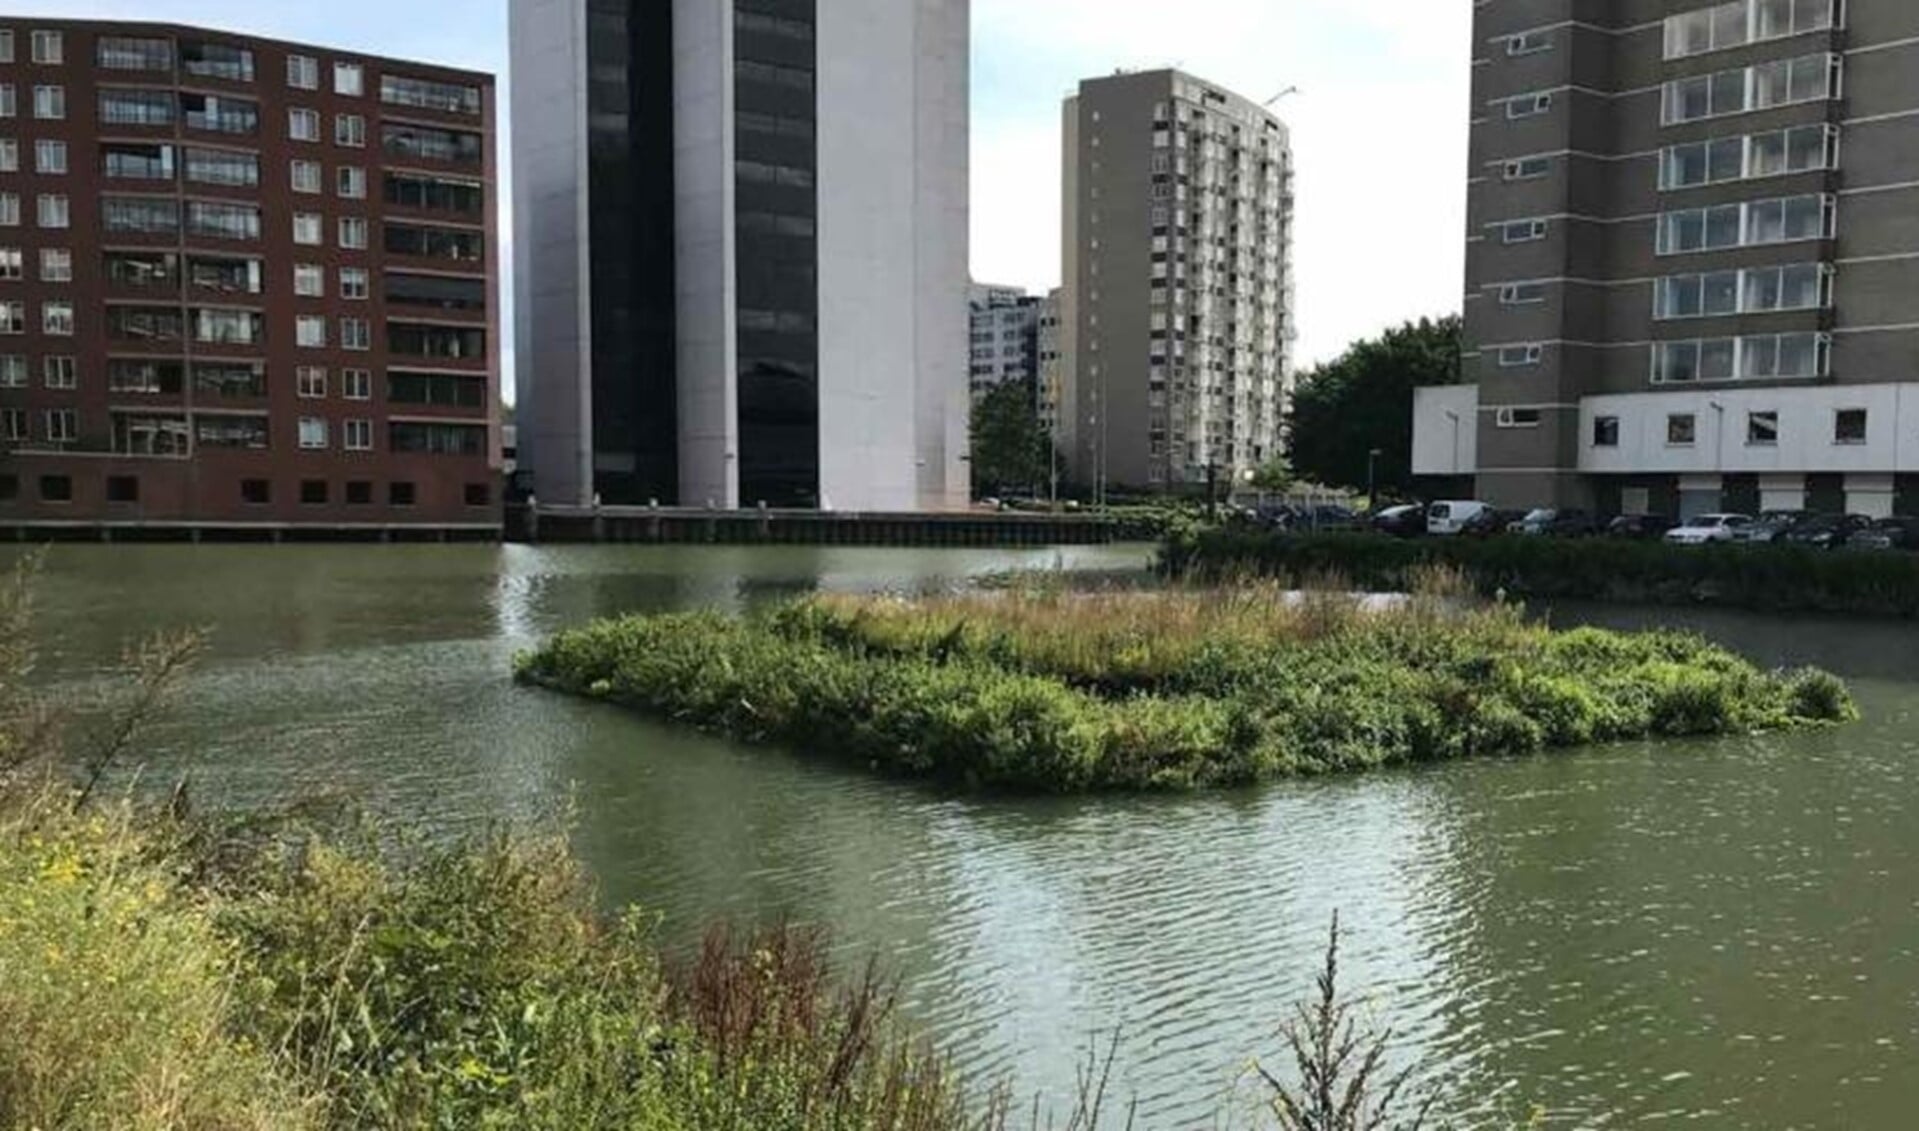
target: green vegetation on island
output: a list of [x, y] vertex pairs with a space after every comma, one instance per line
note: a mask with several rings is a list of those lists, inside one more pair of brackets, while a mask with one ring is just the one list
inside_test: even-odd
[[1676, 633], [1557, 632], [1528, 621], [1513, 607], [1464, 608], [1452, 599], [1456, 579], [1429, 574], [1409, 600], [1367, 603], [1335, 586], [1292, 595], [1273, 585], [1088, 594], [1041, 586], [925, 599], [818, 597], [735, 618], [712, 613], [626, 617], [563, 633], [519, 663], [521, 679], [744, 739], [848, 758], [903, 775], [1016, 791], [1166, 790], [1238, 785], [1285, 777], [1484, 755], [1508, 755], [1627, 739], [1730, 734], [1820, 725], [1855, 717], [1845, 686], [1824, 672], [1768, 673], [1700, 638]]

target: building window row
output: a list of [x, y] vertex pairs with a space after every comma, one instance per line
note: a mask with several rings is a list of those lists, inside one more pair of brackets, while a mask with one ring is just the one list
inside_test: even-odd
[[1839, 97], [1842, 87], [1843, 62], [1840, 56], [1822, 53], [1761, 63], [1739, 69], [1667, 81], [1662, 90], [1662, 124], [1669, 125]]
[[1830, 375], [1831, 336], [1825, 334], [1808, 332], [1655, 343], [1652, 352], [1652, 383], [1660, 385], [1739, 380], [1816, 378]]
[[[71, 355], [50, 355], [42, 358], [41, 370], [43, 386], [49, 390], [70, 391], [78, 388], [77, 360]], [[0, 388], [26, 388], [31, 384], [29, 358], [23, 355], [0, 355]]]
[[1840, 0], [1735, 0], [1671, 16], [1664, 22], [1664, 57], [1671, 60], [1819, 31], [1836, 27]]
[[[73, 336], [75, 332], [75, 307], [71, 301], [55, 300], [41, 303], [40, 333], [51, 336]], [[17, 300], [0, 301], [0, 335], [13, 336], [26, 334], [28, 325], [28, 308], [25, 302]]]
[[1662, 213], [1657, 223], [1656, 249], [1660, 256], [1833, 238], [1836, 230], [1837, 198], [1823, 194], [1806, 195]]
[[1659, 189], [1669, 190], [1812, 171], [1836, 169], [1839, 163], [1840, 128], [1827, 124], [1817, 124], [1747, 135], [1715, 139], [1667, 147], [1661, 151], [1659, 166]]
[[[1858, 446], [1868, 442], [1870, 419], [1869, 410], [1861, 408], [1839, 408], [1832, 412], [1831, 442], [1836, 446]], [[1781, 413], [1777, 410], [1751, 410], [1746, 415], [1745, 447], [1777, 448], [1781, 435]], [[1667, 413], [1665, 424], [1665, 443], [1666, 447], [1685, 448], [1696, 446], [1699, 438], [1698, 414], [1686, 412]], [[1590, 445], [1597, 449], [1613, 449], [1620, 447], [1621, 421], [1618, 416], [1602, 415], [1593, 418]]]
[[1654, 289], [1654, 319], [1667, 320], [1817, 309], [1830, 305], [1834, 272], [1830, 264], [1808, 263], [1672, 276], [1657, 280]]

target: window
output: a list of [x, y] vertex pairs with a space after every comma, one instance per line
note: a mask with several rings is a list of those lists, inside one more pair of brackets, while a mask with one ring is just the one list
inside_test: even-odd
[[328, 445], [328, 427], [325, 419], [317, 417], [301, 417], [298, 421], [298, 443], [300, 448], [306, 450], [325, 449]]
[[442, 407], [481, 408], [485, 406], [485, 381], [483, 377], [452, 374], [390, 370], [388, 376], [387, 400], [392, 404]]
[[128, 359], [109, 359], [107, 371], [107, 383], [109, 391], [118, 394], [178, 394], [182, 389], [183, 364], [177, 361]]
[[1667, 421], [1667, 446], [1693, 446], [1696, 441], [1696, 415], [1687, 413], [1681, 414], [1668, 414]]
[[355, 114], [342, 114], [335, 117], [335, 144], [342, 146], [360, 148], [366, 145], [366, 124], [363, 116]]
[[147, 414], [115, 413], [112, 417], [112, 449], [115, 453], [148, 456], [180, 456], [189, 454], [191, 443], [191, 428], [185, 416]]
[[415, 505], [416, 495], [415, 484], [409, 481], [394, 481], [389, 483], [389, 505], [396, 507], [409, 507]]
[[24, 278], [24, 252], [18, 248], [0, 248], [0, 281], [16, 281]]
[[1664, 27], [1664, 55], [1669, 60], [1827, 29], [1835, 25], [1835, 0], [1736, 0], [1668, 17]]
[[12, 83], [0, 84], [0, 118], [12, 118], [17, 116], [17, 102], [16, 89]]
[[293, 238], [296, 245], [317, 246], [323, 243], [322, 217], [318, 214], [296, 213], [293, 218]]
[[1659, 343], [1653, 350], [1653, 383], [1664, 384], [1741, 379], [1784, 379], [1821, 377], [1830, 375], [1830, 335], [1804, 331], [1795, 333]]
[[171, 126], [175, 120], [176, 104], [174, 93], [168, 91], [111, 88], [100, 91], [98, 102], [99, 118], [104, 124], [138, 126]]
[[63, 194], [40, 194], [37, 199], [37, 218], [39, 227], [49, 229], [64, 229], [70, 227], [70, 209], [68, 197]]
[[58, 85], [36, 85], [34, 92], [34, 118], [45, 120], [60, 120], [66, 117], [65, 87]]
[[342, 374], [342, 396], [349, 400], [367, 401], [371, 399], [371, 372], [364, 369], [343, 369]]
[[342, 317], [340, 321], [341, 347], [347, 350], [362, 351], [371, 349], [371, 335], [370, 324], [367, 319], [352, 317]]
[[1779, 435], [1779, 415], [1777, 411], [1756, 411], [1748, 413], [1746, 446], [1761, 447], [1777, 447]]
[[1664, 320], [1824, 308], [1830, 301], [1832, 272], [1828, 265], [1812, 263], [1662, 278], [1655, 283], [1655, 319]]
[[177, 307], [139, 307], [115, 304], [106, 308], [107, 329], [109, 338], [146, 344], [176, 342], [183, 340], [185, 327], [182, 311]]
[[328, 483], [323, 480], [302, 480], [300, 491], [300, 500], [303, 505], [323, 505], [327, 503], [329, 494]]
[[254, 311], [202, 308], [192, 311], [194, 342], [228, 345], [256, 345], [262, 340], [264, 329], [264, 315]]
[[1553, 100], [1551, 93], [1540, 93], [1514, 97], [1506, 101], [1506, 116], [1510, 121], [1545, 114], [1551, 111]]
[[[342, 446], [349, 451], [369, 451], [373, 449], [372, 432], [372, 421], [365, 419], [350, 419], [343, 422], [342, 435]], [[370, 498], [361, 501], [369, 502]]]
[[260, 210], [256, 205], [231, 204], [203, 201], [187, 201], [186, 228], [189, 234], [231, 240], [256, 240], [260, 238]]
[[253, 187], [259, 184], [258, 157], [254, 154], [211, 149], [189, 148], [185, 152], [185, 176], [189, 182], [236, 187]]
[[187, 74], [198, 77], [205, 77], [237, 82], [251, 82], [254, 77], [254, 56], [250, 50], [223, 44], [200, 41], [188, 41], [181, 44], [181, 67]]
[[449, 113], [477, 116], [481, 113], [481, 89], [476, 86], [452, 84], [383, 74], [381, 81], [380, 98], [385, 104], [433, 110]]
[[21, 204], [19, 194], [11, 192], [0, 192], [0, 226], [11, 227], [18, 227], [21, 223]]
[[1593, 421], [1592, 446], [1599, 448], [1615, 448], [1619, 446], [1620, 422], [1618, 416], [1596, 416]]
[[71, 477], [64, 475], [42, 475], [39, 481], [40, 497], [43, 502], [71, 502], [73, 497]]
[[292, 191], [296, 193], [317, 194], [322, 191], [322, 178], [323, 170], [320, 162], [297, 159], [291, 162], [290, 174]]
[[367, 177], [365, 168], [354, 166], [340, 166], [337, 171], [337, 192], [340, 197], [348, 199], [364, 199], [367, 195]]
[[341, 268], [339, 273], [340, 295], [343, 299], [364, 300], [368, 298], [370, 288], [368, 271], [363, 268]]
[[73, 277], [73, 263], [71, 250], [63, 248], [42, 248], [40, 255], [40, 277], [43, 282], [71, 282]]
[[463, 229], [427, 227], [387, 222], [383, 224], [383, 247], [388, 254], [471, 262], [484, 259], [484, 235], [478, 231]]
[[289, 136], [293, 141], [316, 142], [320, 140], [320, 115], [314, 110], [302, 108], [291, 108], [289, 112]]
[[296, 317], [296, 344], [303, 348], [325, 348], [327, 341], [326, 320], [323, 316], [313, 315], [301, 315]]
[[287, 62], [288, 78], [288, 86], [293, 89], [316, 90], [319, 84], [319, 69], [318, 60], [312, 57], [301, 55], [289, 55]]
[[64, 57], [63, 33], [56, 30], [35, 30], [31, 34], [32, 63], [44, 65], [58, 65], [63, 63]]
[[[387, 156], [396, 161], [428, 160], [478, 167], [483, 162], [483, 140], [481, 134], [394, 123], [382, 123], [382, 145]], [[743, 72], [745, 64], [741, 63], [738, 69]]]
[[355, 217], [343, 217], [339, 219], [338, 234], [340, 247], [347, 249], [363, 250], [368, 247], [369, 239], [368, 223], [366, 219]]
[[[388, 304], [434, 308], [439, 310], [485, 312], [488, 304], [488, 288], [485, 279], [388, 272], [383, 277], [383, 297]], [[795, 332], [807, 332], [806, 320], [764, 311], [752, 311], [753, 324], [747, 328]], [[1010, 346], [995, 352], [990, 331], [987, 336], [988, 344], [979, 348], [980, 360], [990, 361], [1004, 354], [1008, 357], [1020, 356], [1023, 352], [1018, 346]]]
[[65, 175], [68, 171], [68, 150], [66, 141], [54, 140], [38, 140], [36, 144], [36, 171], [43, 175]]
[[1661, 256], [1748, 246], [1756, 246], [1832, 238], [1836, 230], [1836, 202], [1834, 197], [1817, 194], [1665, 213], [1658, 219], [1657, 250]]
[[258, 106], [254, 102], [233, 97], [183, 93], [180, 98], [184, 123], [190, 129], [238, 135], [251, 135], [258, 132], [259, 124]]
[[1519, 57], [1551, 50], [1553, 45], [1550, 32], [1535, 31], [1511, 35], [1506, 42], [1506, 54], [1510, 57]]
[[1548, 175], [1551, 169], [1551, 159], [1544, 157], [1529, 157], [1506, 162], [1504, 169], [1504, 179], [1508, 181], [1517, 181], [1541, 178]]
[[338, 95], [353, 97], [358, 97], [364, 94], [364, 71], [361, 64], [335, 62], [334, 67], [334, 92]]
[[28, 366], [27, 357], [20, 355], [0, 355], [0, 388], [24, 388], [28, 383]]
[[0, 138], [0, 172], [18, 172], [20, 167], [20, 152], [18, 139], [10, 138]]
[[1864, 445], [1868, 440], [1868, 410], [1855, 409], [1840, 409], [1835, 412], [1834, 445]]
[[[367, 481], [349, 481], [346, 485], [345, 500], [348, 505], [360, 506], [371, 505], [373, 496], [372, 483]], [[369, 422], [345, 421], [350, 438], [352, 426], [357, 423], [364, 424]], [[348, 450], [366, 450], [352, 448], [349, 443]]]
[[11, 335], [25, 334], [26, 304], [21, 301], [0, 301], [0, 334]]
[[1537, 283], [1524, 283], [1504, 285], [1500, 291], [1500, 301], [1502, 305], [1529, 305], [1543, 303], [1546, 298], [1546, 285]]
[[74, 409], [51, 409], [44, 412], [45, 437], [49, 442], [65, 444], [78, 441], [77, 415]]
[[77, 388], [77, 366], [75, 357], [63, 355], [51, 355], [43, 358], [43, 381], [46, 388], [60, 390], [72, 390]]
[[257, 400], [267, 396], [265, 365], [259, 362], [213, 363], [200, 362], [193, 365], [193, 386], [197, 397], [218, 399]]
[[323, 266], [311, 264], [296, 264], [294, 268], [294, 292], [299, 297], [325, 297], [325, 270]]
[[27, 410], [19, 408], [0, 408], [0, 440], [23, 442], [30, 439], [29, 419]]
[[136, 476], [116, 475], [107, 477], [106, 486], [107, 502], [112, 503], [137, 503], [139, 499], [139, 481]]
[[96, 54], [97, 65], [104, 70], [169, 72], [174, 68], [171, 44], [167, 39], [103, 36], [97, 41]]
[[241, 498], [243, 503], [251, 505], [265, 505], [271, 502], [270, 481], [262, 479], [243, 479], [240, 484]]
[[1758, 64], [1750, 67], [1668, 81], [1662, 89], [1662, 123], [1668, 125], [1793, 104], [1837, 97], [1841, 83], [1842, 64], [1838, 55], [1816, 54]]
[[0, 31], [0, 63], [15, 63], [15, 49], [14, 32], [9, 29]]
[[74, 303], [67, 301], [49, 301], [42, 304], [43, 320], [43, 333], [50, 336], [72, 336], [74, 332]]
[[1507, 244], [1512, 244], [1542, 240], [1546, 238], [1549, 226], [1547, 221], [1535, 219], [1510, 222], [1500, 225], [1502, 241]]
[[1542, 410], [1534, 408], [1500, 408], [1495, 413], [1495, 425], [1500, 429], [1534, 428], [1540, 426], [1543, 418]]
[[[271, 446], [266, 416], [250, 415], [213, 415], [196, 413], [194, 423], [194, 441], [198, 447], [239, 448], [264, 450]], [[254, 481], [260, 483], [261, 502], [267, 501], [265, 481]]]

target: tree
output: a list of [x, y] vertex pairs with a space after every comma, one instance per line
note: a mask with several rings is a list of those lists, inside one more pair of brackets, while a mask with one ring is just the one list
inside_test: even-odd
[[1251, 485], [1258, 491], [1268, 494], [1285, 494], [1291, 490], [1296, 480], [1291, 465], [1284, 456], [1271, 459], [1256, 469], [1251, 480]]
[[971, 424], [972, 478], [976, 495], [1011, 489], [1033, 490], [1047, 477], [1050, 441], [1041, 428], [1036, 411], [1037, 390], [1033, 382], [1017, 380], [997, 384], [974, 401]]
[[1377, 481], [1381, 491], [1410, 490], [1414, 389], [1421, 386], [1455, 384], [1460, 380], [1461, 323], [1457, 315], [1437, 320], [1422, 319], [1353, 345], [1341, 357], [1302, 375], [1286, 424], [1293, 467], [1301, 477], [1326, 485], [1364, 490], [1368, 485], [1368, 453], [1378, 448]]

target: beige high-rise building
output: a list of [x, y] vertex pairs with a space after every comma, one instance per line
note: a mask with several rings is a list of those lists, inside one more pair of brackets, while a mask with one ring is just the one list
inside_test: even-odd
[[1179, 71], [1165, 70], [1086, 80], [1064, 108], [1064, 259], [1057, 348], [1063, 381], [1059, 430], [1075, 481], [1102, 494], [1107, 488], [1170, 489], [1237, 477], [1281, 453], [1281, 423], [1292, 383], [1292, 161], [1287, 127], [1260, 105]]

